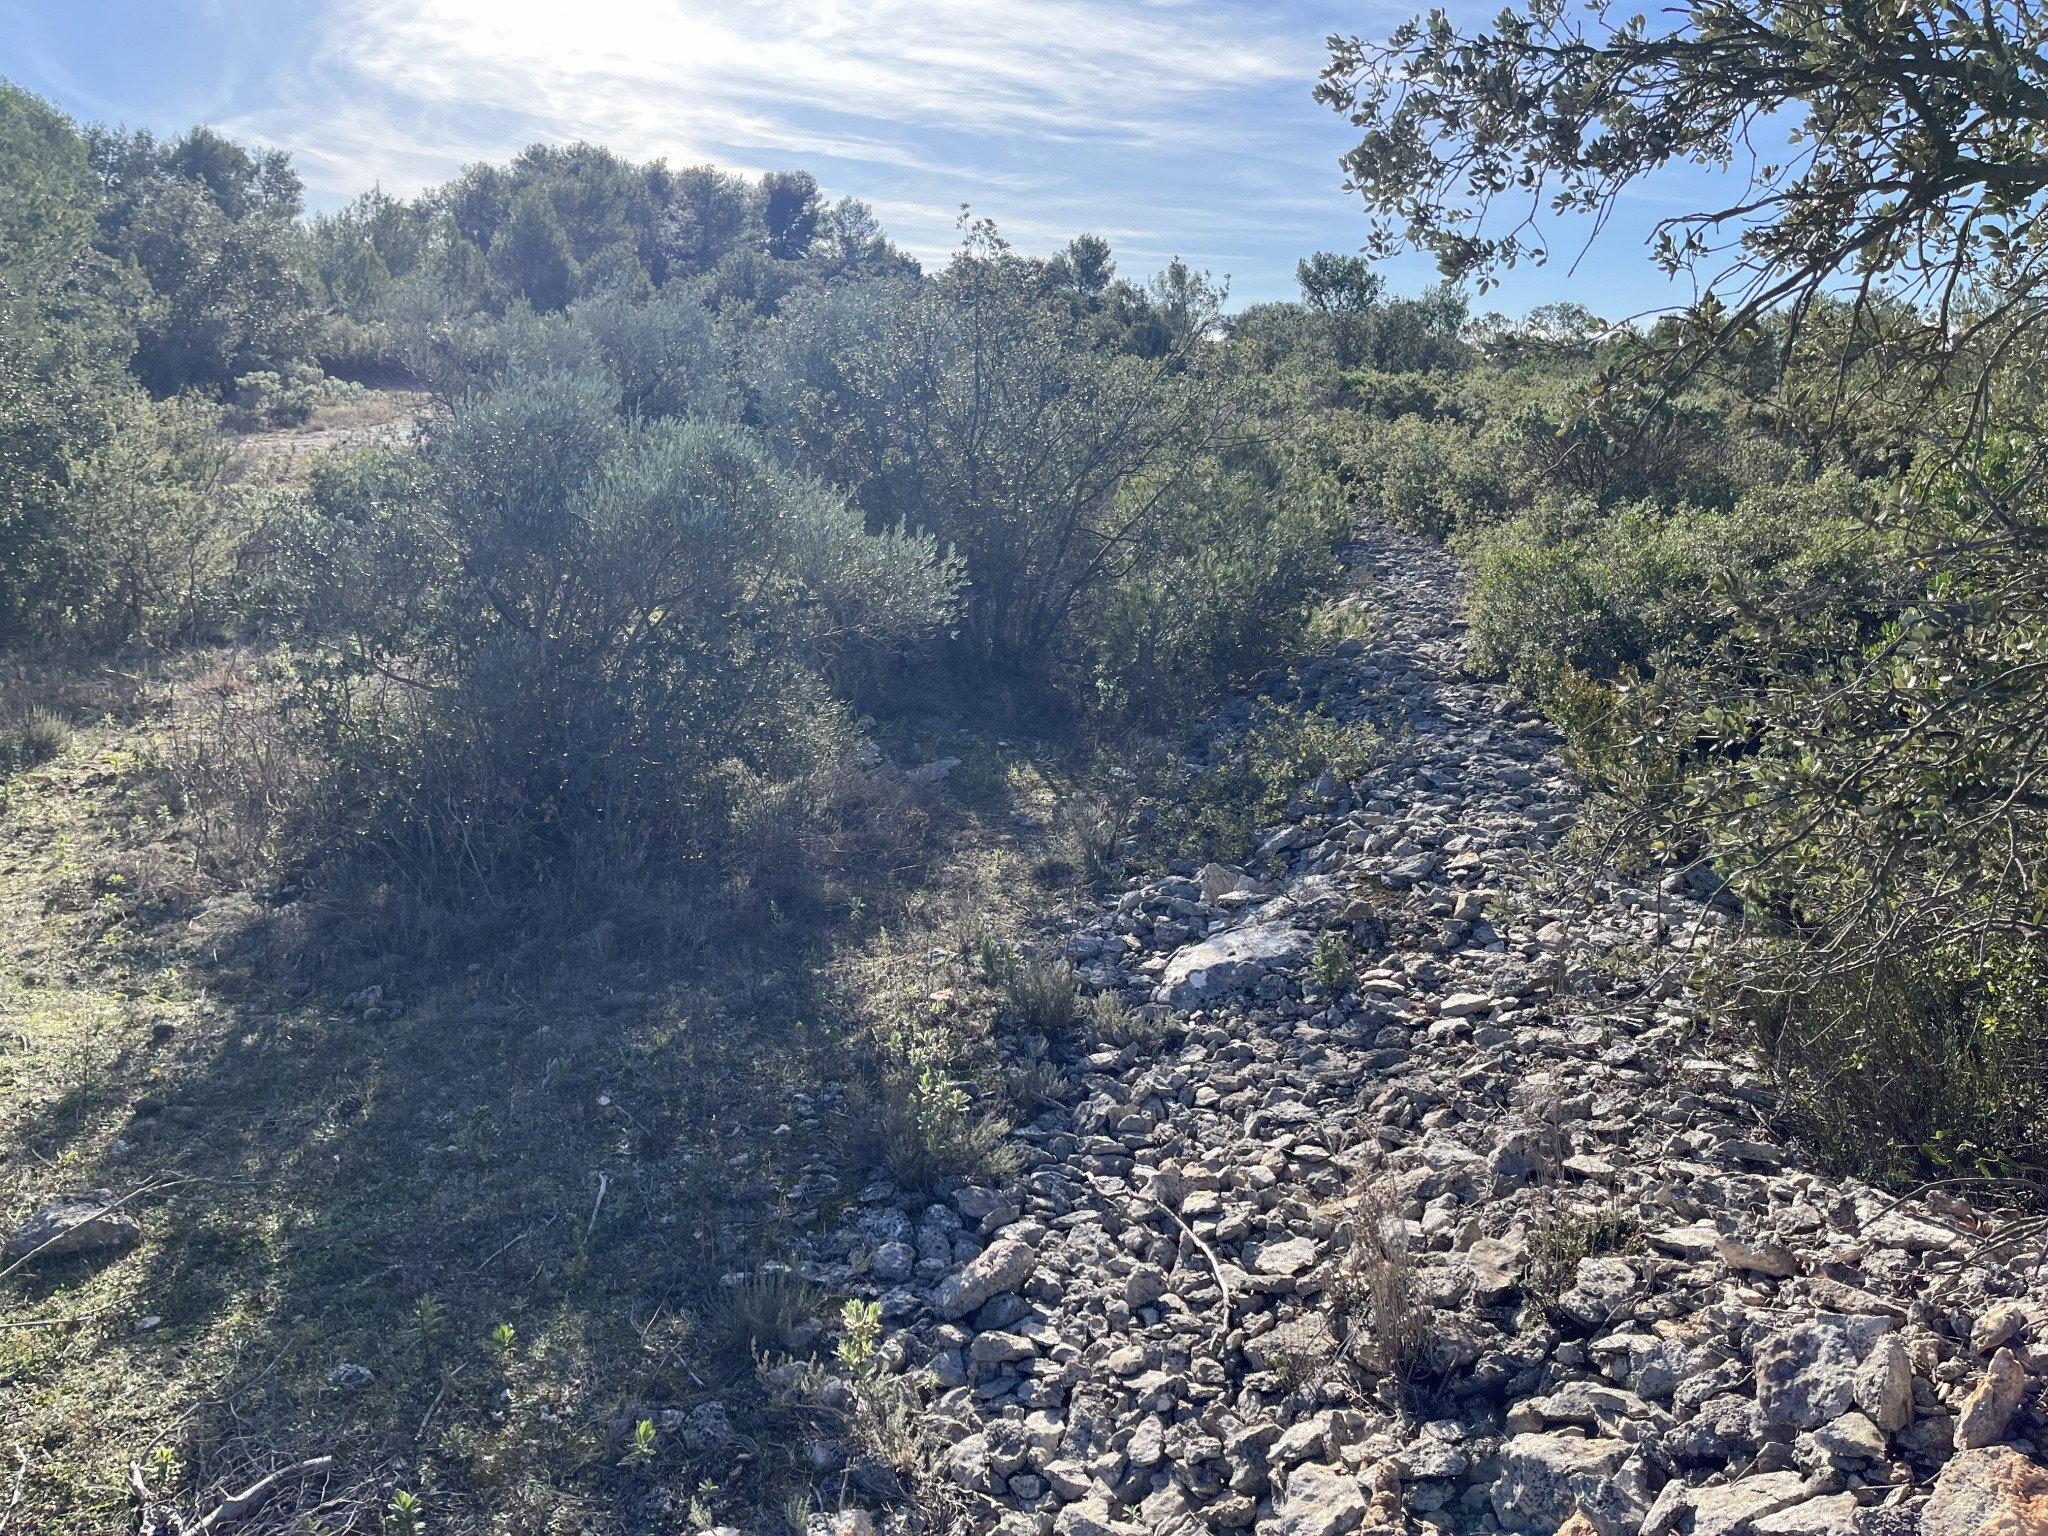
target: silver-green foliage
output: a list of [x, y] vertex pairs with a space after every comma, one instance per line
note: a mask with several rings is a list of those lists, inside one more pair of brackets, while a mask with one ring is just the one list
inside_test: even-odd
[[621, 418], [608, 380], [552, 376], [517, 381], [468, 405], [417, 454], [373, 454], [325, 473], [284, 561], [305, 658], [300, 675], [332, 749], [395, 843], [417, 859], [462, 858], [474, 875], [592, 833], [643, 846], [684, 844], [721, 826], [735, 774], [787, 774], [834, 749], [837, 713], [826, 675], [856, 672], [874, 655], [916, 639], [951, 612], [956, 574], [928, 537], [868, 529], [837, 494], [772, 466], [745, 430], [717, 423]]
[[[900, 523], [929, 532], [960, 554], [969, 583], [960, 625], [961, 657], [975, 668], [1060, 686], [1116, 709], [1167, 717], [1298, 632], [1313, 601], [1337, 575], [1332, 550], [1347, 521], [1331, 483], [1312, 462], [1285, 449], [1288, 402], [1263, 396], [1213, 342], [1216, 295], [1182, 267], [1148, 300], [1126, 285], [1083, 299], [1049, 284], [1048, 271], [1013, 256], [991, 230], [979, 226], [947, 269], [927, 281], [875, 281], [794, 298], [748, 353], [747, 372], [765, 426], [786, 456], [849, 488], [874, 525]], [[1147, 322], [1119, 332], [1110, 320], [1118, 292]]]

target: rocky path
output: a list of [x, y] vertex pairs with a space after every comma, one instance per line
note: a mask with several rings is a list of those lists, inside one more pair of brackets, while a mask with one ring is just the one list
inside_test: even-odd
[[[2048, 1533], [2048, 1476], [2034, 1460], [2048, 1356], [2048, 1286], [1981, 1212], [1940, 1194], [1902, 1205], [1868, 1187], [1819, 1175], [1773, 1126], [1771, 1092], [1734, 1027], [1715, 1027], [1686, 979], [1726, 919], [1693, 883], [1550, 885], [1547, 867], [1578, 799], [1549, 731], [1504, 692], [1460, 676], [1457, 571], [1434, 546], [1371, 530], [1356, 549], [1358, 596], [1381, 620], [1376, 642], [1289, 675], [1303, 704], [1378, 725], [1388, 744], [1364, 781], [1308, 785], [1245, 872], [1212, 865], [1131, 889], [1067, 942], [1088, 990], [1117, 992], [1154, 1027], [1075, 1046], [1068, 1101], [1018, 1131], [1028, 1168], [1013, 1188], [962, 1188], [938, 1205], [878, 1185], [812, 1256], [815, 1281], [881, 1302], [890, 1368], [927, 1373], [928, 1429], [946, 1443], [938, 1477], [963, 1529], [1055, 1536], [1254, 1530], [1264, 1536], [1487, 1531], [1613, 1536]], [[1333, 1001], [1312, 979], [1317, 938], [1334, 931], [1362, 958], [1353, 984]]]

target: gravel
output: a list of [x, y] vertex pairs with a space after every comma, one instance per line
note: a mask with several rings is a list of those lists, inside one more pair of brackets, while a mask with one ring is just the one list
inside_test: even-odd
[[[1119, 1045], [1084, 1034], [1055, 1048], [1066, 1097], [1016, 1133], [1027, 1170], [1011, 1189], [961, 1187], [942, 1201], [962, 1253], [927, 1267], [930, 1194], [870, 1185], [843, 1232], [887, 1234], [857, 1274], [845, 1238], [820, 1240], [807, 1277], [841, 1294], [882, 1300], [892, 1358], [915, 1375], [968, 1529], [1046, 1536], [1098, 1532], [1344, 1536], [1356, 1531], [1795, 1536], [1975, 1529], [2046, 1530], [2040, 1392], [2048, 1373], [2048, 1290], [1996, 1241], [1996, 1215], [1947, 1194], [1908, 1202], [1817, 1170], [1776, 1118], [1771, 1085], [1738, 1023], [1715, 1020], [1688, 980], [1739, 918], [1706, 870], [1622, 878], [1574, 869], [1558, 848], [1581, 802], [1552, 730], [1503, 690], [1460, 674], [1459, 578], [1440, 549], [1384, 530], [1364, 530], [1353, 552], [1358, 597], [1380, 621], [1375, 639], [1266, 680], [1268, 692], [1381, 730], [1386, 746], [1362, 781], [1307, 784], [1248, 868], [1191, 867], [1112, 896], [1067, 946], [1085, 985], [1154, 1012], [1157, 1045]], [[1307, 972], [1316, 937], [1335, 930], [1363, 959], [1343, 997], [1319, 996]], [[885, 1529], [918, 1518], [899, 1504], [876, 1512]], [[1247, 703], [1215, 723], [1222, 735], [1249, 719]]]

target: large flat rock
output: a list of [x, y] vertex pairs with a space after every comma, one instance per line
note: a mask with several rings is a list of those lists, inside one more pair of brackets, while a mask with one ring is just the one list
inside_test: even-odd
[[1161, 977], [1158, 999], [1180, 1007], [1194, 1006], [1210, 998], [1247, 989], [1272, 970], [1296, 968], [1306, 963], [1314, 946], [1309, 933], [1289, 926], [1253, 923], [1235, 928], [1181, 948], [1170, 957]]

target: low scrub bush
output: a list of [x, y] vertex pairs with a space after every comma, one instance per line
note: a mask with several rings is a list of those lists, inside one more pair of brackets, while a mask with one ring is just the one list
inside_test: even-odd
[[2037, 775], [2044, 693], [2037, 655], [2048, 638], [2035, 523], [2003, 497], [2039, 473], [2030, 440], [1989, 456], [1970, 476], [1930, 473], [1889, 492], [1897, 508], [1878, 518], [1876, 488], [1840, 472], [1740, 498], [1729, 510], [1552, 503], [1474, 539], [1473, 658], [1530, 688], [1565, 729], [1580, 766], [1602, 793], [1599, 821], [1615, 854], [1638, 864], [1707, 861], [1741, 904], [1756, 942], [1722, 955], [1722, 981], [1765, 1025], [1765, 1047], [1812, 1139], [1841, 1169], [1899, 1180], [2048, 1167], [2033, 1093], [2044, 1035], [2025, 979], [2038, 973], [2041, 894], [2048, 886]]
[[966, 939], [968, 953], [986, 985], [1007, 988], [1018, 974], [1021, 961], [1014, 946], [1007, 940], [984, 928], [977, 928]]
[[[1340, 572], [1334, 549], [1348, 531], [1349, 515], [1333, 478], [1315, 468], [1305, 454], [1240, 449], [1204, 464], [1199, 474], [1181, 478], [1168, 502], [1170, 512], [1142, 560], [1131, 562], [1097, 600], [1079, 607], [1077, 623], [1093, 662], [1096, 703], [1119, 717], [1153, 725], [1172, 724], [1234, 682], [1311, 639], [1311, 628]], [[1128, 497], [1152, 494], [1143, 476], [1126, 486]]]
[[8, 767], [21, 768], [38, 766], [59, 756], [69, 747], [73, 734], [69, 722], [52, 710], [41, 706], [32, 706], [0, 737], [0, 754]]
[[515, 384], [460, 410], [419, 456], [374, 451], [325, 470], [281, 557], [281, 581], [300, 640], [299, 694], [378, 848], [410, 884], [495, 898], [548, 881], [550, 869], [595, 853], [622, 871], [660, 850], [687, 855], [717, 844], [750, 783], [786, 780], [850, 755], [851, 733], [825, 679], [884, 648], [914, 640], [949, 613], [954, 573], [925, 538], [868, 532], [835, 495], [774, 469], [744, 432], [716, 424], [622, 421], [604, 382], [554, 376]]
[[326, 378], [318, 365], [308, 361], [292, 361], [278, 370], [260, 370], [237, 377], [224, 418], [225, 424], [237, 430], [249, 432], [300, 425], [307, 421], [319, 406], [359, 402], [366, 393], [361, 385]]
[[1055, 815], [1059, 842], [1085, 880], [1098, 889], [1123, 872], [1124, 864], [1121, 849], [1127, 833], [1127, 815], [1107, 798], [1090, 794], [1076, 794], [1062, 800]]
[[1143, 1049], [1158, 1049], [1175, 1028], [1175, 1015], [1163, 1005], [1147, 1005], [1132, 1009], [1117, 992], [1105, 990], [1090, 997], [1085, 1008], [1085, 1019], [1101, 1041], [1117, 1047], [1136, 1045]]
[[968, 581], [951, 661], [965, 677], [1064, 699], [1068, 707], [1169, 721], [1293, 639], [1339, 573], [1332, 553], [1349, 525], [1334, 479], [1291, 443], [1295, 401], [1230, 371], [1226, 353], [1208, 346], [1217, 299], [1199, 276], [1179, 268], [1171, 300], [1119, 344], [1106, 300], [1065, 302], [985, 224], [973, 224], [958, 256], [931, 281], [854, 284], [801, 296], [757, 340], [745, 363], [766, 432], [789, 459], [849, 488], [871, 523], [926, 530], [960, 555]]
[[1064, 958], [1038, 957], [1019, 967], [1007, 982], [1008, 999], [1022, 1027], [1041, 1034], [1054, 1035], [1070, 1029], [1081, 1011], [1076, 972], [1072, 963]]
[[152, 402], [137, 392], [111, 404], [106, 438], [73, 469], [62, 529], [66, 558], [47, 565], [39, 606], [23, 617], [47, 646], [99, 654], [133, 645], [156, 651], [233, 637], [246, 622], [246, 600], [264, 556], [268, 531], [285, 511], [285, 498], [263, 484], [220, 434], [221, 412], [195, 396]]
[[1310, 979], [1325, 996], [1334, 997], [1340, 995], [1349, 988], [1355, 978], [1355, 968], [1350, 945], [1342, 933], [1327, 929], [1318, 936], [1309, 967]]
[[1330, 600], [1318, 605], [1311, 615], [1303, 632], [1303, 643], [1308, 649], [1320, 653], [1334, 652], [1349, 643], [1363, 645], [1371, 642], [1379, 632], [1378, 615], [1360, 598], [1353, 597]]
[[[1803, 985], [1748, 999], [1763, 1023], [1765, 1051], [1806, 1139], [1827, 1167], [1904, 1185], [1930, 1177], [2048, 1182], [2048, 954], [2038, 945], [2003, 942], [1984, 954], [1935, 938], [1892, 944], [1884, 962], [1858, 974], [1830, 971]], [[1796, 967], [1805, 957], [1778, 947], [1777, 957]]]
[[1341, 474], [1360, 507], [1394, 527], [1438, 537], [1493, 521], [1514, 504], [1515, 488], [1506, 481], [1507, 460], [1481, 426], [1457, 419], [1433, 419], [1416, 413], [1382, 421], [1363, 416], [1356, 421], [1354, 438], [1344, 446]]
[[909, 1189], [936, 1189], [951, 1181], [1002, 1182], [1017, 1166], [1014, 1149], [1004, 1143], [1011, 1126], [1007, 1120], [981, 1106], [970, 1088], [955, 1075], [952, 1046], [940, 1028], [914, 1021], [899, 1021], [883, 1041], [883, 1058], [874, 1085], [857, 1087], [856, 1123], [859, 1128], [851, 1150], [858, 1161], [884, 1169], [891, 1179]]
[[1873, 502], [1873, 488], [1837, 473], [1813, 483], [1752, 494], [1727, 511], [1641, 501], [1604, 508], [1587, 499], [1548, 498], [1502, 526], [1472, 536], [1463, 550], [1474, 569], [1468, 665], [1479, 672], [1505, 676], [1538, 695], [1560, 674], [1573, 671], [1601, 681], [1656, 673], [1669, 659], [1693, 667], [1742, 623], [1746, 612], [1766, 605], [1818, 624], [1866, 608], [1881, 577], [1880, 547], [1863, 520]]
[[780, 781], [750, 774], [737, 787], [724, 844], [723, 873], [733, 901], [758, 915], [772, 909], [794, 914], [822, 906], [865, 901], [876, 888], [915, 882], [926, 866], [933, 820], [926, 788], [839, 758]]
[[1554, 1311], [1560, 1297], [1576, 1283], [1578, 1266], [1584, 1259], [1629, 1251], [1639, 1246], [1639, 1223], [1627, 1213], [1609, 1209], [1579, 1210], [1554, 1201], [1533, 1223], [1528, 1235], [1529, 1266], [1526, 1289], [1548, 1311]]
[[1049, 1056], [1050, 1045], [1043, 1035], [1026, 1038], [1003, 1068], [1008, 1096], [1022, 1115], [1028, 1116], [1043, 1108], [1060, 1104], [1066, 1087], [1066, 1074]]
[[722, 1278], [704, 1299], [700, 1332], [710, 1361], [723, 1371], [728, 1381], [739, 1381], [752, 1374], [756, 1360], [767, 1353], [790, 1349], [798, 1325], [817, 1314], [824, 1298], [787, 1264], [771, 1263], [749, 1272]]
[[246, 879], [286, 867], [309, 849], [316, 849], [334, 834], [327, 770], [316, 740], [281, 707], [290, 694], [291, 678], [270, 659], [230, 653], [168, 698], [149, 760], [167, 812], [180, 818], [183, 832], [192, 845], [188, 861], [211, 879]]

